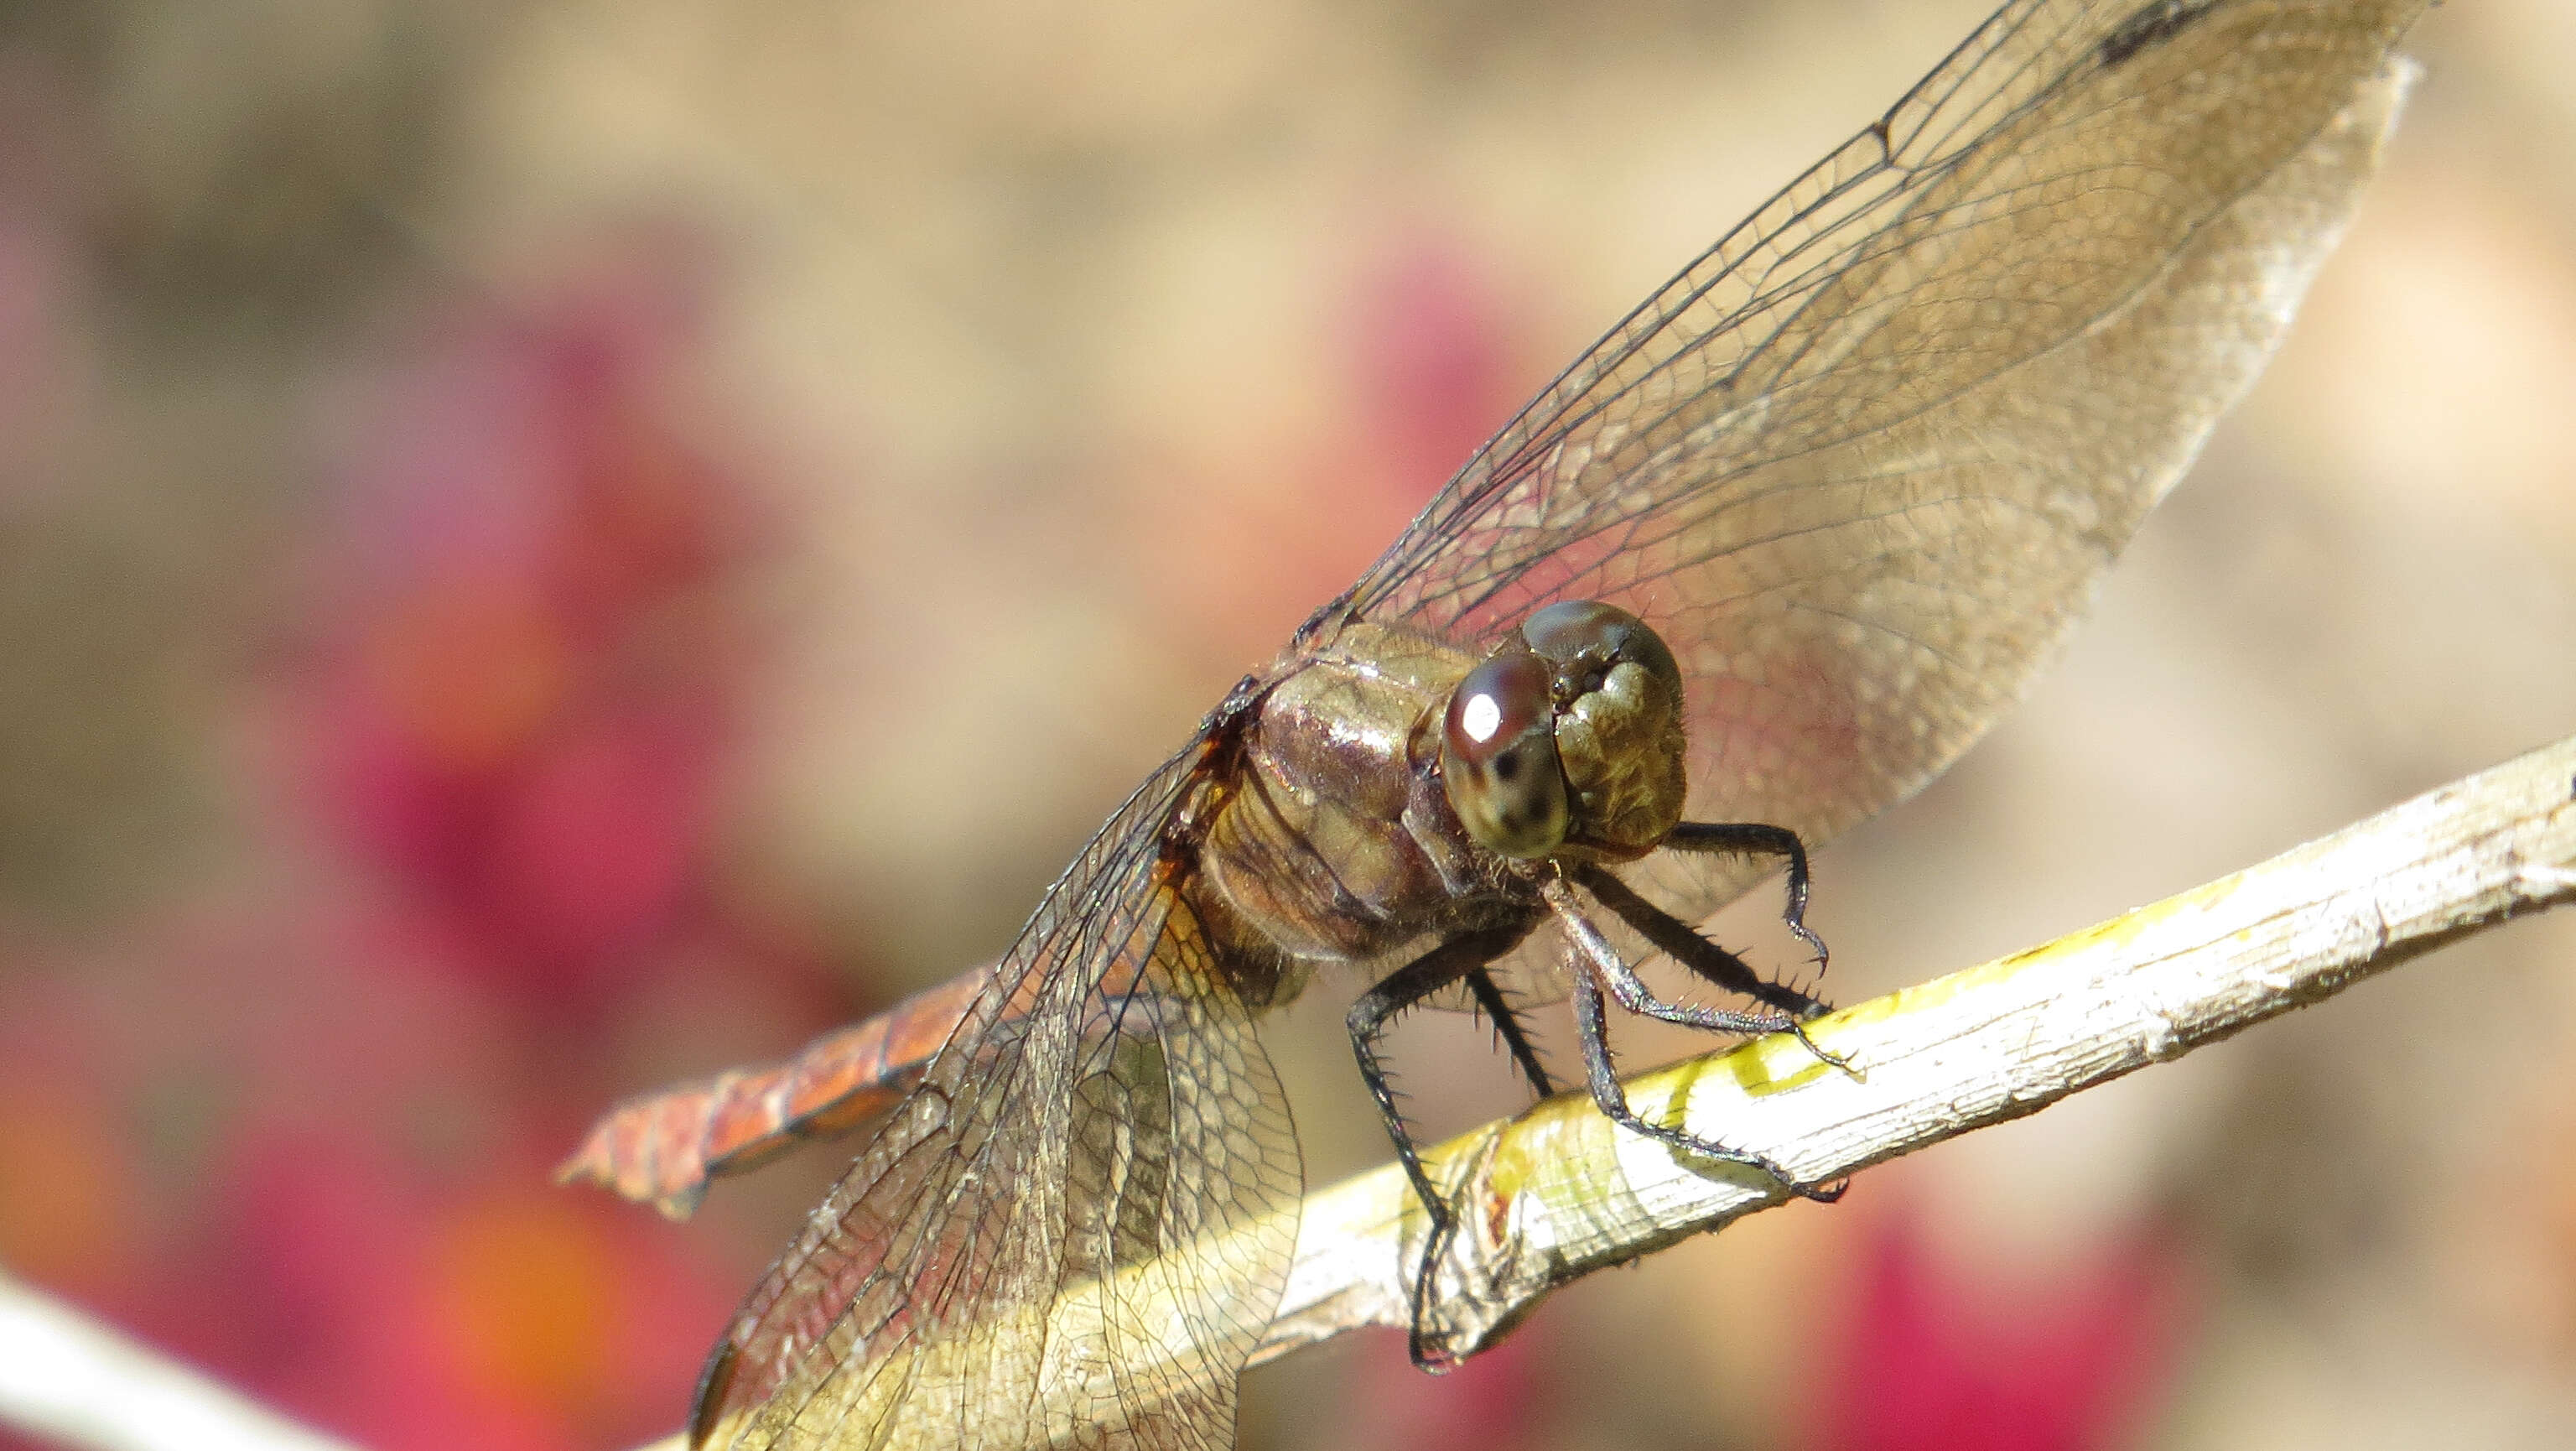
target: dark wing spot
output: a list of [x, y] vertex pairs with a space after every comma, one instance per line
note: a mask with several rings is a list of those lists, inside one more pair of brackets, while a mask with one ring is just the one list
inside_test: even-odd
[[2216, 8], [2217, 0], [2203, 0], [2199, 3], [2184, 3], [2180, 0], [2159, 0], [2141, 9], [2119, 25], [2100, 43], [2101, 64], [2106, 68], [2117, 67], [2143, 50], [2163, 43]]

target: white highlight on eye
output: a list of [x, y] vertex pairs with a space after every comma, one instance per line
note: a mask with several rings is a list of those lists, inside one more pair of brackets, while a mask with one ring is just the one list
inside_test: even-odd
[[1489, 693], [1479, 693], [1468, 700], [1461, 715], [1461, 727], [1471, 741], [1480, 744], [1490, 741], [1498, 731], [1502, 720], [1502, 711], [1495, 697]]

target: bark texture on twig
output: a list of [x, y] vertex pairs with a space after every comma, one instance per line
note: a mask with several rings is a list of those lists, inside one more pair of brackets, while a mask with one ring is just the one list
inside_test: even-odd
[[[1849, 1074], [1823, 1065], [1793, 1038], [1776, 1036], [1653, 1071], [1626, 1085], [1638, 1113], [1724, 1142], [1759, 1148], [1808, 1180], [1829, 1180], [1977, 1128], [2031, 1113], [2079, 1090], [2186, 1052], [2517, 914], [2576, 900], [2576, 737], [2432, 792], [2244, 871], [2037, 948], [1848, 1008], [1808, 1026], [1820, 1047], [1849, 1061]], [[1469, 1212], [1441, 1273], [1436, 1335], [1462, 1354], [1487, 1343], [1555, 1287], [1780, 1201], [1781, 1189], [1736, 1166], [1700, 1162], [1609, 1124], [1583, 1096], [1563, 1096], [1444, 1144], [1425, 1157]], [[260, 1410], [46, 1299], [0, 1279], [0, 1420], [103, 1451], [220, 1447], [251, 1451], [339, 1451], [336, 1444]], [[1425, 1225], [1401, 1174], [1391, 1165], [1307, 1197], [1287, 1299], [1255, 1359], [1265, 1360], [1360, 1325], [1404, 1325], [1408, 1269]], [[1078, 1293], [1049, 1313], [1090, 1314]]]
[[[2236, 874], [2037, 948], [1846, 1009], [1808, 1027], [1820, 1047], [1850, 1061], [1851, 1075], [1830, 1069], [1785, 1035], [1658, 1069], [1627, 1085], [1632, 1105], [1648, 1120], [1679, 1123], [1698, 1136], [1759, 1149], [1808, 1182], [1826, 1181], [1977, 1128], [2028, 1114], [2082, 1089], [2219, 1039], [2513, 915], [2576, 899], [2576, 737], [2442, 788]], [[1440, 1278], [1439, 1338], [1461, 1354], [1487, 1343], [1553, 1287], [1782, 1200], [1781, 1188], [1735, 1166], [1697, 1161], [1612, 1125], [1576, 1094], [1457, 1138], [1428, 1156], [1468, 1212]], [[1258, 1356], [1263, 1360], [1359, 1324], [1404, 1325], [1406, 1267], [1426, 1225], [1391, 1167], [1308, 1196], [1288, 1297]]]

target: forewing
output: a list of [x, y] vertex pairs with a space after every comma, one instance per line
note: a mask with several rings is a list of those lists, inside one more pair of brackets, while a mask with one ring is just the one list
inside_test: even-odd
[[1048, 896], [948, 1046], [744, 1306], [702, 1385], [692, 1445], [844, 1451], [885, 1447], [1230, 1447], [1237, 1376], [1276, 1306], [1293, 1244], [1301, 1174], [1286, 1105], [1245, 1010], [1187, 904], [1163, 885], [1157, 842], [1187, 787], [1193, 755], [1164, 767], [1107, 825]]
[[[1776, 822], [1819, 841], [1909, 794], [1954, 759], [2022, 688], [2118, 551], [2272, 351], [2371, 169], [2404, 88], [2388, 49], [2423, 6], [2416, 2], [2123, 4], [2010, 3], [1882, 119], [1778, 196], [1632, 314], [1474, 458], [1354, 589], [1346, 614], [1407, 621], [1456, 638], [1487, 641], [1558, 598], [1610, 599], [1651, 622], [1675, 649], [1689, 684], [1693, 819]], [[1733, 863], [1693, 882], [1672, 881], [1668, 852], [1648, 868], [1694, 912], [1707, 911], [1777, 863]]]

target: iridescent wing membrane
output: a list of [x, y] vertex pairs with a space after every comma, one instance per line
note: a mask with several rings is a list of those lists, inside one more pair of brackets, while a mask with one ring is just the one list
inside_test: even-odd
[[[1483, 641], [1558, 598], [1603, 598], [1652, 624], [1680, 657], [1691, 705], [1690, 819], [1785, 824], [1814, 844], [1910, 794], [1955, 759], [2016, 695], [2091, 596], [2102, 571], [2260, 370], [2349, 215], [2405, 89], [2388, 49], [2423, 7], [2419, 0], [2168, 4], [2006, 5], [1891, 111], [1758, 211], [1637, 309], [1482, 450], [1355, 587], [1343, 611]], [[1765, 865], [1664, 853], [1642, 865], [1667, 902], [1694, 918], [1738, 894]], [[1674, 868], [1714, 861], [1721, 875], [1685, 882]]]
[[[1489, 640], [1559, 598], [1610, 599], [1662, 631], [1690, 680], [1694, 818], [1780, 822], [1819, 840], [1906, 795], [1953, 758], [2019, 690], [2123, 543], [2267, 356], [2353, 204], [2404, 89], [2386, 54], [2420, 3], [2008, 4], [1884, 118], [1776, 198], [1628, 318], [1471, 461], [1359, 584], [1299, 636], [1312, 649], [1350, 619], [1393, 619], [1465, 640]], [[1121, 808], [1053, 889], [911, 1093], [749, 1300], [708, 1370], [694, 1441], [743, 1448], [1226, 1444], [1238, 1373], [1279, 1295], [1300, 1185], [1292, 1130], [1245, 1004], [1188, 905], [1185, 806], [1219, 742], [1206, 731]], [[1702, 911], [1748, 884], [1739, 876], [1658, 883]]]
[[1286, 1104], [1242, 1003], [1168, 879], [1161, 838], [1201, 759], [1195, 750], [1166, 765], [1117, 813], [1052, 890], [949, 1043], [751, 1296], [710, 1364], [693, 1421], [692, 1445], [780, 1448], [1095, 1446], [1222, 1447], [1231, 1442], [1236, 1377], [1276, 1304], [1293, 1241], [1301, 1173]]

